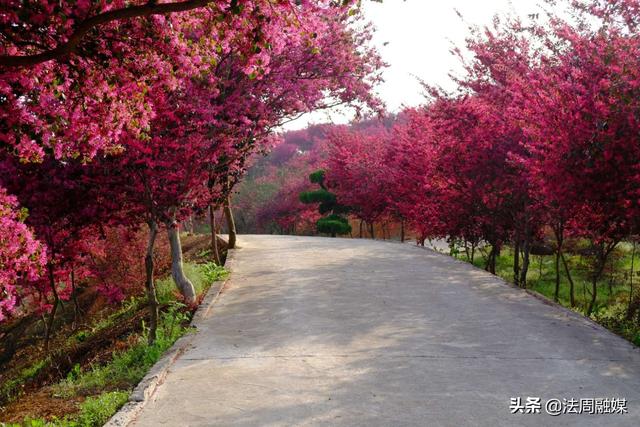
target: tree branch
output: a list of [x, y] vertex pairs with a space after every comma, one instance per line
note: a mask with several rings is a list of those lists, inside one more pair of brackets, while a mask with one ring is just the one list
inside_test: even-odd
[[203, 7], [210, 3], [213, 0], [190, 0], [181, 2], [157, 4], [153, 1], [143, 5], [133, 6], [120, 9], [112, 10], [93, 16], [81, 22], [66, 42], [52, 49], [46, 50], [40, 53], [31, 55], [0, 55], [0, 67], [18, 67], [33, 66], [45, 62], [63, 57], [75, 51], [86, 34], [94, 28], [98, 26], [112, 21], [161, 14], [166, 14], [190, 10]]

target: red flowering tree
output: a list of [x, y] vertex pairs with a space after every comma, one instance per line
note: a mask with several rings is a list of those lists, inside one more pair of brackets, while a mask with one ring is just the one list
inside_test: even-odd
[[40, 243], [34, 236], [32, 231], [24, 222], [26, 212], [20, 210], [15, 196], [7, 195], [6, 190], [0, 188], [0, 263], [1, 267], [0, 272], [0, 321], [4, 320], [14, 312], [19, 305], [22, 293], [19, 287], [19, 282], [37, 280], [46, 262], [46, 252]]
[[373, 225], [385, 215], [390, 213], [389, 204], [393, 189], [389, 187], [386, 162], [390, 136], [387, 129], [379, 124], [356, 130], [340, 128], [330, 132], [328, 139], [328, 157], [326, 163], [327, 179], [331, 184], [331, 190], [336, 193], [339, 203], [351, 207], [350, 212], [362, 221], [368, 223], [373, 235]]
[[57, 310], [61, 302], [68, 300], [73, 296], [78, 282], [92, 275], [85, 259], [88, 253], [86, 242], [98, 235], [97, 227], [108, 225], [111, 220], [115, 219], [120, 207], [119, 198], [115, 197], [106, 198], [102, 188], [96, 186], [90, 176], [90, 167], [77, 161], [59, 162], [51, 157], [40, 163], [23, 164], [14, 156], [5, 154], [0, 163], [0, 180], [17, 198], [21, 206], [29, 210], [25, 222], [34, 232], [37, 239], [46, 245], [46, 273], [37, 278], [33, 277], [21, 281], [21, 294], [27, 304], [35, 305], [38, 311], [49, 316], [45, 326], [45, 350], [47, 350]]
[[[4, 2], [0, 81], [3, 148], [25, 161], [48, 162], [50, 156], [64, 161], [53, 168], [64, 168], [72, 158], [90, 162], [90, 183], [101, 186], [105, 197], [123, 201], [118, 210], [127, 214], [131, 221], [146, 221], [151, 230], [146, 258], [153, 272], [152, 252], [159, 225], [167, 226], [174, 256], [173, 274], [188, 303], [196, 301], [192, 286], [182, 272], [178, 225], [186, 215], [203, 212], [207, 205], [223, 203], [242, 174], [247, 157], [269, 144], [270, 130], [302, 112], [358, 100], [373, 107], [377, 101], [368, 93], [380, 64], [377, 54], [366, 46], [370, 32], [351, 26], [359, 14], [348, 13], [351, 1], [338, 6], [324, 2], [238, 2], [130, 3], [117, 2], [41, 2], [31, 8], [16, 2]], [[87, 213], [82, 231], [97, 220]], [[20, 190], [25, 200], [42, 192], [34, 188], [30, 195]], [[18, 217], [16, 212], [6, 212], [8, 220]], [[146, 280], [152, 294], [152, 274]], [[57, 248], [48, 256], [62, 256]], [[52, 261], [48, 264], [62, 266], [62, 262]]]
[[531, 137], [535, 155], [529, 165], [544, 199], [560, 225], [570, 233], [591, 240], [595, 254], [592, 275], [591, 300], [586, 312], [590, 314], [594, 309], [597, 296], [597, 283], [603, 273], [607, 257], [620, 241], [637, 232], [638, 197], [640, 186], [637, 172], [640, 165], [640, 139], [637, 132], [640, 127], [640, 40], [632, 34], [637, 24], [637, 3], [624, 1], [620, 2], [593, 2], [587, 12], [580, 15], [585, 22], [600, 18], [602, 27], [584, 26], [571, 26], [557, 18], [545, 36], [553, 49], [541, 57], [542, 66], [530, 74], [520, 88], [524, 100], [523, 115], [537, 118], [526, 122], [525, 129]]

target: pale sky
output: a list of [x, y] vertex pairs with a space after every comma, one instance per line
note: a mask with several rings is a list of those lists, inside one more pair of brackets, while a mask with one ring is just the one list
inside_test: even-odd
[[[384, 72], [385, 82], [377, 91], [391, 113], [399, 111], [403, 105], [414, 106], [421, 104], [424, 98], [417, 77], [433, 85], [437, 85], [450, 89], [454, 88], [448, 76], [450, 72], [460, 72], [459, 60], [449, 52], [453, 45], [463, 48], [469, 25], [484, 26], [490, 24], [495, 14], [510, 13], [521, 17], [526, 21], [528, 14], [540, 12], [539, 0], [455, 0], [443, 1], [421, 0], [385, 0], [381, 3], [364, 0], [363, 7], [365, 15], [377, 28], [374, 41], [384, 60], [389, 66]], [[320, 123], [324, 122], [347, 123], [353, 114], [343, 111], [336, 111], [329, 115], [325, 112], [309, 114], [285, 126], [287, 130], [304, 128], [310, 123]], [[464, 21], [456, 14], [455, 9], [462, 14]]]

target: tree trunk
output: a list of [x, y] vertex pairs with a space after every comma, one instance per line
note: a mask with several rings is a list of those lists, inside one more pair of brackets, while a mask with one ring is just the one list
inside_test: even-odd
[[405, 236], [405, 223], [403, 219], [401, 222], [401, 233], [400, 237], [401, 243], [404, 243], [406, 239]]
[[539, 283], [542, 279], [543, 275], [543, 262], [544, 260], [542, 255], [540, 255], [539, 258], [539, 270], [538, 281]]
[[598, 268], [592, 282], [592, 297], [589, 306], [587, 310], [587, 316], [591, 315], [595, 306], [596, 302], [597, 290], [597, 281], [601, 278], [606, 266], [607, 259], [611, 253], [616, 247], [619, 242], [617, 241], [604, 244], [600, 244], [598, 255]]
[[564, 266], [566, 275], [569, 282], [570, 288], [570, 304], [572, 308], [576, 308], [575, 291], [575, 286], [570, 271], [568, 267], [568, 264], [564, 256], [563, 252], [560, 252], [560, 256]]
[[496, 244], [495, 250], [492, 258], [491, 273], [495, 275], [496, 275], [497, 259], [497, 258], [500, 254], [501, 250], [501, 248], [500, 244]]
[[633, 243], [632, 256], [630, 270], [630, 288], [628, 304], [627, 311], [627, 320], [632, 320], [635, 314], [636, 309], [635, 309], [634, 286], [633, 280], [634, 270], [634, 265], [636, 250], [636, 242], [634, 239]]
[[374, 239], [375, 241], [375, 235], [374, 222], [371, 222], [370, 225], [370, 231], [371, 239]]
[[592, 278], [592, 283], [591, 298], [589, 304], [587, 308], [586, 316], [590, 316], [592, 313], [596, 303], [597, 299], [597, 285], [598, 281], [604, 270], [606, 259], [603, 248], [599, 248], [597, 259], [597, 267]]
[[217, 240], [216, 223], [214, 206], [210, 204], [209, 207], [210, 220], [211, 236], [211, 245], [214, 261], [219, 267], [221, 265], [221, 261]]
[[514, 279], [514, 283], [516, 286], [520, 286], [519, 279], [520, 281], [520, 241], [519, 237], [516, 237], [514, 245], [514, 258], [513, 265]]
[[497, 244], [492, 244], [492, 246], [485, 268], [485, 270], [495, 275], [496, 273], [496, 260], [499, 249]]
[[597, 298], [597, 284], [598, 280], [597, 276], [594, 275], [593, 279], [592, 280], [592, 285], [591, 298], [587, 309], [586, 316], [590, 316], [592, 314]]
[[359, 226], [359, 236], [361, 240], [363, 237], [363, 222], [364, 222], [361, 218]]
[[611, 297], [613, 293], [613, 288], [612, 290], [614, 278], [613, 272], [612, 272], [609, 277], [608, 284], [608, 291], [609, 297]]
[[527, 233], [525, 237], [523, 248], [523, 260], [522, 267], [520, 273], [520, 279], [519, 283], [522, 288], [527, 288], [527, 279], [528, 269], [530, 264], [531, 236], [527, 229]]
[[563, 227], [561, 223], [557, 228], [554, 228], [554, 232], [556, 239], [556, 252], [555, 263], [556, 281], [555, 286], [554, 301], [557, 302], [559, 301], [560, 279], [560, 261], [562, 256], [563, 240]]
[[227, 249], [236, 249], [236, 244], [237, 236], [235, 224], [231, 207], [231, 197], [227, 196], [226, 202], [224, 207], [224, 211], [227, 223], [228, 233], [229, 237], [228, 240], [228, 244]]
[[196, 295], [194, 287], [190, 280], [184, 275], [183, 264], [182, 251], [179, 233], [179, 228], [177, 222], [173, 221], [172, 223], [167, 224], [167, 230], [171, 251], [172, 266], [171, 267], [173, 280], [184, 297], [186, 304], [191, 305], [195, 304], [196, 300]]
[[75, 280], [75, 269], [73, 265], [70, 273], [70, 277], [72, 292], [72, 298], [74, 306], [74, 315], [72, 324], [72, 328], [75, 329], [81, 317], [82, 313], [77, 297], [77, 290]]
[[150, 313], [150, 319], [148, 341], [150, 345], [154, 343], [156, 339], [159, 313], [158, 312], [158, 303], [154, 279], [154, 261], [153, 256], [155, 241], [157, 236], [158, 230], [157, 224], [151, 220], [148, 224], [149, 228], [149, 233], [147, 249], [145, 257], [145, 265], [146, 279], [145, 283], [148, 300], [148, 305]]
[[55, 318], [57, 310], [59, 303], [59, 296], [56, 289], [55, 282], [53, 266], [49, 263], [48, 267], [49, 281], [54, 299], [53, 306], [45, 325], [44, 352], [47, 356], [49, 353], [49, 347], [51, 336], [53, 331]]

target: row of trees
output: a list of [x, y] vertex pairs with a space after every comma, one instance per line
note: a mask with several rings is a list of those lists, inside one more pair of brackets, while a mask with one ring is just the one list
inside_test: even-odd
[[6, 2], [3, 6], [0, 84], [0, 224], [0, 321], [20, 312], [36, 309], [48, 315], [46, 334], [48, 338], [60, 301], [71, 297], [76, 285], [95, 276], [89, 257], [112, 226], [135, 229], [147, 224], [146, 285], [151, 311], [151, 330], [155, 327], [158, 310], [154, 286], [154, 248], [158, 232], [166, 229], [171, 248], [173, 277], [187, 304], [195, 303], [195, 289], [183, 272], [179, 225], [188, 216], [213, 213], [222, 206], [229, 207], [229, 196], [245, 170], [248, 157], [273, 145], [272, 130], [304, 112], [349, 103], [359, 108], [379, 108], [379, 103], [369, 92], [379, 79], [380, 58], [368, 44], [371, 35], [353, 2], [297, 1], [182, 1], [182, 3], [77, 1], [71, 2], [45, 1], [36, 3]]
[[[354, 214], [370, 223], [386, 216], [410, 225], [424, 243], [425, 238], [445, 238], [463, 242], [472, 251], [480, 245], [490, 246], [486, 269], [495, 273], [496, 257], [507, 243], [514, 248], [514, 283], [525, 287], [531, 249], [548, 234], [554, 235], [557, 298], [563, 262], [568, 276], [562, 245], [569, 236], [591, 241], [592, 260], [590, 314], [596, 301], [597, 287], [609, 255], [620, 242], [638, 234], [640, 180], [640, 9], [636, 0], [570, 1], [562, 15], [549, 14], [545, 22], [525, 24], [515, 18], [496, 18], [493, 27], [473, 31], [466, 46], [471, 55], [457, 52], [464, 61], [466, 74], [456, 80], [460, 89], [452, 94], [424, 85], [430, 99], [425, 107], [403, 111], [393, 128], [339, 129], [330, 134], [326, 164], [327, 178], [341, 203], [352, 206]], [[571, 277], [571, 303], [575, 304]]]
[[300, 193], [311, 189], [309, 175], [318, 169], [326, 155], [325, 143], [327, 132], [334, 126], [327, 124], [309, 126], [308, 128], [284, 133], [278, 144], [273, 148], [267, 156], [258, 156], [253, 158], [247, 174], [238, 188], [238, 192], [234, 199], [238, 214], [239, 231], [247, 233], [273, 233], [310, 234], [316, 231], [316, 222], [322, 217], [316, 204], [304, 204], [299, 198]]

